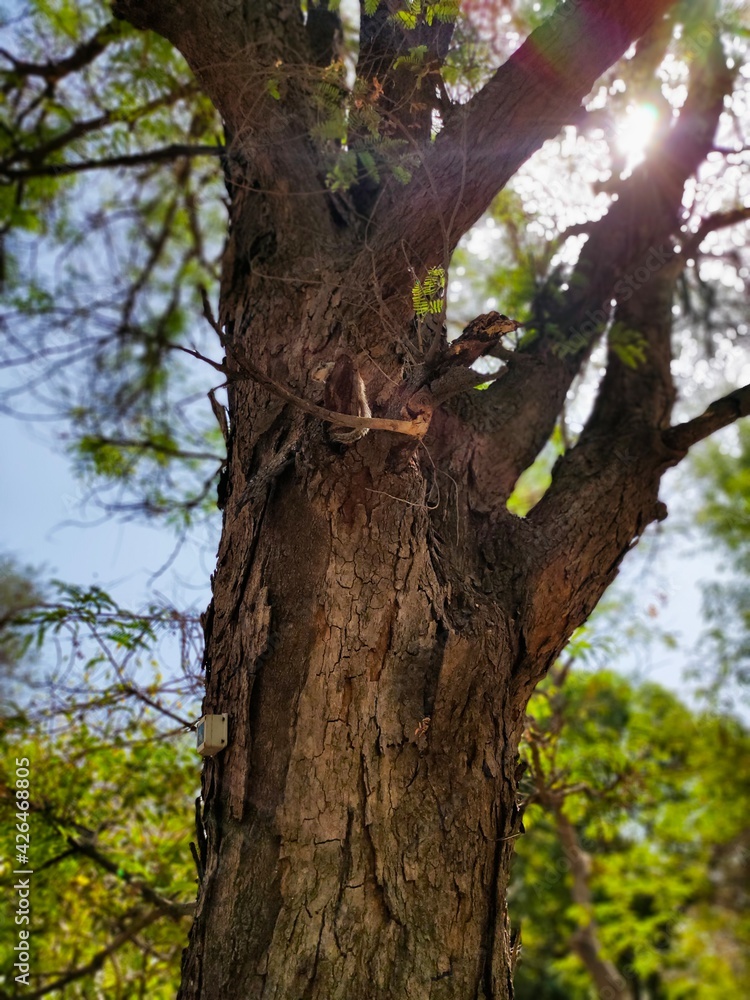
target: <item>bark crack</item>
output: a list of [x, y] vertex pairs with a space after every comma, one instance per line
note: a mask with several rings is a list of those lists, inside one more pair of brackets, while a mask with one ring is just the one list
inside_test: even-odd
[[348, 950], [343, 946], [340, 940], [337, 925], [337, 918], [341, 910], [345, 891], [348, 887], [349, 879], [353, 865], [351, 841], [354, 819], [354, 810], [349, 808], [347, 812], [347, 824], [345, 836], [341, 846], [342, 854], [342, 863], [339, 878], [339, 890], [334, 909], [334, 915], [332, 923], [332, 930], [335, 942], [340, 954], [344, 955], [348, 954]]
[[362, 829], [368, 856], [373, 883], [387, 920], [394, 922], [400, 926], [404, 926], [394, 912], [388, 899], [388, 895], [385, 884], [378, 876], [378, 850], [367, 823], [366, 811], [367, 807], [366, 764], [365, 756], [361, 753], [360, 757], [361, 765], [359, 769]]
[[493, 971], [495, 944], [496, 946], [498, 909], [497, 903], [501, 874], [501, 865], [504, 846], [502, 838], [496, 837], [493, 853], [492, 867], [489, 888], [490, 895], [487, 918], [482, 938], [483, 970], [483, 981], [485, 996], [485, 1000], [495, 1000], [494, 978]]

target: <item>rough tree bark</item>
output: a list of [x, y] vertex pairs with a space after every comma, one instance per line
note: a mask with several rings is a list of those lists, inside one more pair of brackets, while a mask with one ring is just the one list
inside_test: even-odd
[[[637, 172], [590, 238], [569, 293], [536, 302], [534, 341], [510, 356], [493, 390], [449, 398], [462, 362], [494, 344], [491, 315], [466, 334], [466, 358], [439, 339], [415, 358], [411, 289], [430, 267], [445, 266], [458, 240], [527, 157], [574, 116], [597, 77], [671, 8], [671, 0], [580, 0], [562, 5], [467, 105], [447, 107], [435, 84], [450, 32], [422, 25], [431, 71], [416, 83], [396, 64], [406, 42], [381, 11], [363, 16], [359, 77], [388, 134], [404, 140], [414, 177], [408, 185], [363, 174], [347, 194], [332, 194], [325, 184], [329, 151], [315, 138], [319, 75], [337, 51], [338, 17], [323, 3], [305, 23], [295, 0], [236, 3], [225, 0], [116, 0], [115, 14], [163, 34], [181, 50], [226, 123], [229, 149], [225, 167], [232, 208], [217, 325], [227, 354], [231, 428], [228, 462], [220, 490], [225, 519], [206, 625], [206, 712], [229, 712], [230, 747], [203, 768], [204, 867], [197, 914], [183, 968], [182, 1000], [301, 1000], [512, 997], [509, 923], [505, 901], [513, 844], [522, 827], [516, 796], [517, 751], [527, 699], [572, 632], [590, 613], [634, 540], [663, 511], [657, 496], [660, 476], [695, 441], [749, 409], [745, 392], [703, 417], [670, 431], [669, 308], [676, 272], [668, 240], [678, 231], [681, 189], [709, 148], [729, 78], [717, 43], [659, 157]], [[605, 324], [605, 315], [579, 335], [591, 310], [609, 312], [617, 281], [666, 247], [658, 280], [620, 300], [618, 318], [649, 342], [648, 362], [631, 371], [612, 352], [596, 408], [578, 444], [559, 463], [547, 495], [525, 520], [508, 514], [505, 499], [552, 432], [567, 391]], [[329, 427], [249, 377], [253, 366], [306, 401], [364, 418], [347, 444], [332, 441]], [[371, 415], [421, 423], [425, 438], [365, 428]], [[442, 133], [430, 142], [432, 101], [444, 117]]]

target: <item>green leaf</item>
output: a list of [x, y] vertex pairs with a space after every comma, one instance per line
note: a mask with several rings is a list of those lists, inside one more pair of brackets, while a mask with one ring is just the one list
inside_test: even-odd
[[629, 368], [634, 369], [647, 360], [647, 342], [640, 332], [630, 329], [625, 324], [615, 323], [610, 331], [609, 336], [609, 345], [620, 360]]
[[428, 51], [427, 45], [419, 45], [409, 48], [408, 55], [398, 57], [393, 64], [394, 70], [403, 67], [407, 67], [416, 69], [422, 66]]
[[266, 89], [270, 96], [276, 100], [280, 100], [281, 96], [279, 88], [279, 80], [276, 78], [269, 78], [266, 82]]
[[440, 313], [444, 307], [443, 298], [447, 280], [445, 269], [441, 267], [435, 267], [429, 269], [425, 277], [422, 281], [417, 280], [412, 288], [412, 303], [415, 315], [419, 317], [427, 315]]

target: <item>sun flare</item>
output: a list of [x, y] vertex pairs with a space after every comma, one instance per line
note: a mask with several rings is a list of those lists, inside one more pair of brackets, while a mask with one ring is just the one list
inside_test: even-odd
[[628, 107], [624, 118], [619, 121], [617, 127], [617, 144], [622, 153], [627, 155], [629, 169], [633, 167], [643, 159], [646, 150], [654, 132], [658, 116], [656, 108], [649, 104]]

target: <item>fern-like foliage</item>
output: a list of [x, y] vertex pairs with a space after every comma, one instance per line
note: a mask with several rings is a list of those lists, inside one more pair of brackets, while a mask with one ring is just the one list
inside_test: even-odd
[[424, 279], [416, 281], [412, 288], [412, 302], [416, 317], [423, 317], [429, 314], [436, 314], [442, 311], [447, 278], [446, 272], [443, 267], [434, 267], [429, 269]]

